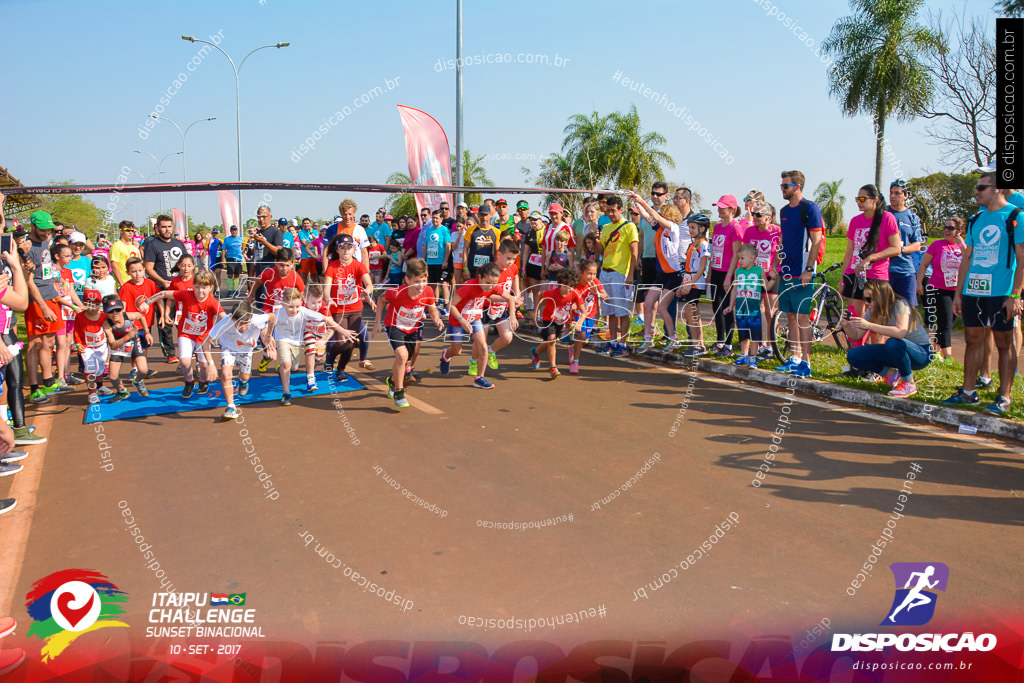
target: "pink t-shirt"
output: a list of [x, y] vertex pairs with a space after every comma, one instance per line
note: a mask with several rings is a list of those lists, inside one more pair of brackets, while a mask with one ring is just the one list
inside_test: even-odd
[[753, 227], [753, 223], [752, 219], [745, 217], [739, 220], [739, 225], [745, 230]]
[[925, 253], [932, 256], [931, 266], [932, 270], [928, 283], [937, 289], [946, 290], [954, 290], [957, 284], [958, 272], [962, 259], [962, 251], [960, 245], [945, 239], [939, 239], [928, 245]]
[[[852, 274], [855, 268], [860, 261], [859, 251], [865, 243], [872, 222], [861, 213], [851, 220], [847, 236], [848, 240], [853, 243], [853, 250], [850, 262], [844, 271], [845, 274]], [[880, 226], [877, 247], [873, 253], [877, 253], [889, 248], [889, 236], [898, 235], [899, 229], [895, 218], [891, 212], [886, 211], [883, 215]], [[873, 263], [866, 271], [866, 278], [884, 280], [889, 280], [889, 259], [881, 259]]]
[[711, 241], [712, 249], [712, 258], [711, 269], [717, 271], [728, 271], [733, 259], [734, 244], [743, 243], [744, 233], [743, 228], [735, 220], [727, 226], [720, 223], [715, 226]]
[[754, 245], [759, 250], [755, 261], [755, 265], [760, 266], [766, 274], [778, 268], [777, 252], [781, 237], [781, 227], [774, 225], [769, 225], [766, 231], [762, 232], [754, 226], [747, 228], [744, 234], [743, 243]]

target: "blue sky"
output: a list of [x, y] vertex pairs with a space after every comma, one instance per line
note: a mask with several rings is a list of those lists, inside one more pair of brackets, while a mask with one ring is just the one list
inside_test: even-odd
[[[435, 115], [455, 146], [454, 72], [443, 63], [455, 56], [455, 0], [350, 2], [286, 0], [180, 0], [158, 3], [4, 0], [0, 5], [7, 62], [34, 88], [6, 83], [16, 105], [0, 109], [1, 164], [28, 186], [71, 177], [78, 183], [114, 183], [124, 166], [148, 177], [157, 170], [153, 159], [133, 152], [140, 149], [160, 157], [181, 150], [181, 137], [163, 122], [141, 140], [138, 129], [202, 46], [179, 38], [222, 36], [220, 45], [237, 61], [254, 47], [288, 40], [290, 47], [257, 52], [241, 70], [242, 180], [382, 183], [393, 170], [408, 171], [397, 103], [417, 107]], [[573, 113], [609, 112], [637, 105], [643, 126], [665, 134], [676, 167], [667, 171], [668, 180], [687, 183], [709, 203], [720, 195], [760, 188], [778, 206], [780, 169], [802, 169], [812, 192], [820, 181], [843, 178], [847, 221], [855, 212], [852, 199], [860, 185], [873, 181], [874, 141], [868, 121], [843, 118], [828, 92], [826, 69], [814, 52], [837, 18], [850, 13], [846, 1], [734, 0], [629, 3], [521, 0], [515, 4], [464, 0], [464, 56], [490, 56], [492, 62], [464, 68], [464, 145], [475, 155], [490, 155], [483, 165], [496, 185], [524, 186], [523, 165], [536, 171], [540, 158], [559, 150], [564, 124]], [[169, 99], [163, 114], [183, 126], [209, 116], [218, 120], [193, 126], [187, 140], [188, 181], [236, 179], [234, 76], [226, 58], [211, 49]], [[890, 180], [897, 160], [905, 177], [946, 169], [940, 151], [926, 142], [923, 121], [907, 125], [889, 122], [890, 159], [883, 173]], [[333, 217], [342, 195], [278, 191], [268, 199], [275, 216]], [[327, 117], [379, 85], [383, 92], [344, 118], [297, 162], [293, 153]], [[220, 223], [215, 193], [191, 193], [188, 208], [194, 220]], [[729, 164], [670, 109], [684, 108], [734, 160]], [[147, 209], [143, 195], [124, 195], [114, 217], [141, 220]], [[655, 102], [611, 80], [615, 72], [666, 95]], [[163, 163], [165, 181], [182, 180], [181, 156], [172, 156]], [[151, 195], [148, 209], [182, 205], [182, 194]], [[372, 214], [384, 196], [354, 195], [361, 212]], [[963, 3], [934, 0], [926, 8], [948, 15]], [[262, 193], [248, 192], [243, 199], [243, 214], [251, 217]], [[994, 18], [989, 0], [971, 2], [970, 11]], [[777, 18], [780, 13], [795, 20], [796, 33]], [[93, 194], [94, 202], [105, 207], [110, 197]]]

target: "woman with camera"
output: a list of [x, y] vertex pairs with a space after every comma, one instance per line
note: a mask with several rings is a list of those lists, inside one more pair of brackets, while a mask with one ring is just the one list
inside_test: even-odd
[[909, 397], [917, 393], [913, 372], [927, 367], [931, 358], [930, 340], [918, 312], [904, 299], [897, 296], [886, 280], [868, 280], [864, 287], [863, 298], [865, 308], [864, 317], [852, 315], [847, 310], [841, 325], [849, 338], [859, 340], [872, 332], [877, 343], [871, 343], [849, 349], [848, 361], [852, 368], [884, 375], [884, 380], [892, 389], [888, 395], [895, 397]]

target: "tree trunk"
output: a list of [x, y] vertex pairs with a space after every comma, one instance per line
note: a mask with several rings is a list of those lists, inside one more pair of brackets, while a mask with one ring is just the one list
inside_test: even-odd
[[876, 151], [875, 174], [875, 185], [882, 193], [882, 177], [883, 155], [884, 139], [885, 117], [880, 115], [876, 115], [875, 120]]

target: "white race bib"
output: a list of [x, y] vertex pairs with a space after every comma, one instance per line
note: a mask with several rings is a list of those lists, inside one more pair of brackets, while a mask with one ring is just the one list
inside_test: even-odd
[[414, 332], [422, 316], [424, 306], [410, 307], [400, 306], [397, 312], [396, 319], [396, 326], [405, 332]]
[[948, 288], [955, 288], [957, 284], [958, 271], [962, 260], [962, 256], [961, 252], [955, 251], [945, 251], [943, 255], [942, 268], [944, 286]]
[[473, 267], [479, 267], [489, 262], [490, 260], [489, 256], [485, 254], [475, 254], [473, 261]]
[[206, 331], [208, 318], [206, 312], [200, 312], [195, 314], [190, 314], [184, 321], [182, 332], [183, 334], [200, 335]]
[[992, 274], [977, 274], [969, 273], [964, 291], [965, 295], [984, 297], [992, 296]]

